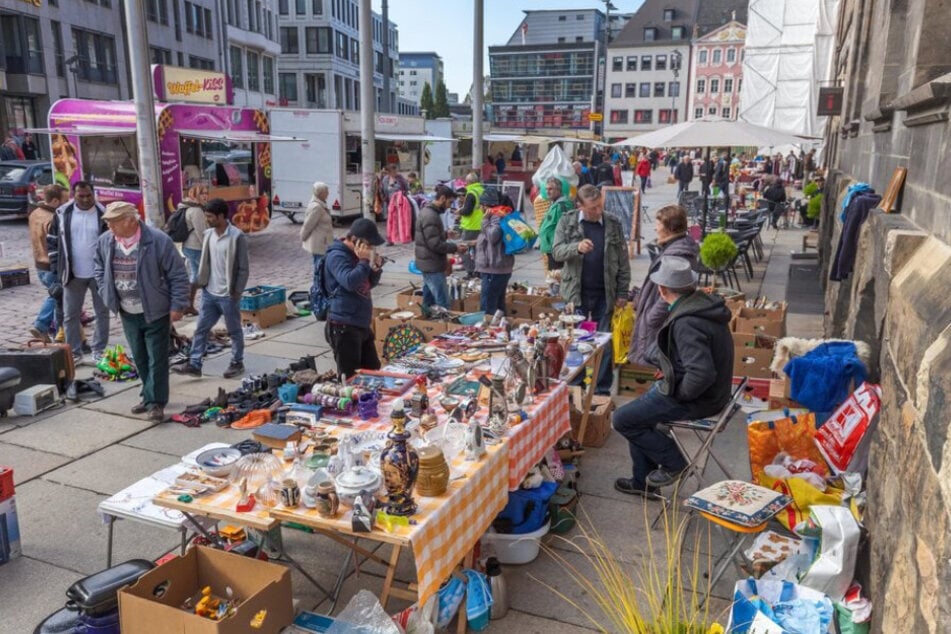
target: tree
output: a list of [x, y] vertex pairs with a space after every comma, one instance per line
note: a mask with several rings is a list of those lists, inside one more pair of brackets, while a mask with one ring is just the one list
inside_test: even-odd
[[436, 85], [435, 97], [433, 109], [434, 111], [434, 117], [449, 117], [450, 115], [446, 85], [440, 80]]
[[433, 95], [429, 82], [425, 82], [422, 91], [420, 99], [420, 109], [425, 111], [427, 120], [435, 118]]

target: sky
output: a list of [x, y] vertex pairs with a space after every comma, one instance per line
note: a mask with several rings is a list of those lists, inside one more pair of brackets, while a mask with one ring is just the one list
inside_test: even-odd
[[[422, 51], [434, 51], [442, 57], [448, 92], [458, 92], [462, 102], [472, 83], [473, 52], [472, 48], [473, 0], [389, 0], [389, 18], [398, 26], [400, 50], [409, 52]], [[518, 27], [524, 15], [523, 10], [542, 9], [564, 9], [605, 8], [603, 0], [484, 0], [484, 74], [489, 75], [487, 47], [505, 44]], [[643, 0], [611, 0], [619, 12], [633, 12]], [[372, 0], [374, 11], [381, 11], [381, 0]]]

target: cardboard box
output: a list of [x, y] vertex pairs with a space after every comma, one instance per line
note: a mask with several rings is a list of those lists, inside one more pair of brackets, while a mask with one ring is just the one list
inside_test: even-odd
[[14, 482], [13, 467], [0, 467], [0, 503], [14, 495]]
[[[134, 584], [119, 591], [120, 626], [123, 632], [142, 634], [234, 634], [252, 632], [263, 634], [276, 634], [292, 623], [294, 615], [290, 570], [282, 566], [214, 549], [199, 546], [191, 548], [184, 556], [171, 560], [144, 575]], [[214, 621], [183, 611], [180, 607], [185, 600], [196, 595], [204, 586], [210, 586], [215, 595], [224, 597], [228, 586], [240, 601], [235, 614], [220, 621]], [[267, 610], [263, 623], [257, 630], [250, 627], [251, 621], [261, 610]]]
[[521, 293], [508, 293], [505, 298], [506, 316], [524, 319], [533, 319], [532, 314], [533, 308], [538, 304], [540, 297], [538, 296]]
[[416, 324], [421, 320], [417, 318], [413, 319], [392, 319], [391, 314], [399, 311], [391, 311], [378, 316], [375, 323], [375, 334], [378, 341], [384, 341], [387, 335], [392, 327], [401, 325], [405, 323], [411, 323]]
[[789, 398], [790, 394], [790, 383], [788, 377], [782, 377], [784, 378], [771, 379], [769, 383], [769, 398]]
[[777, 321], [773, 319], [763, 318], [745, 318], [741, 316], [736, 316], [733, 322], [733, 329], [735, 333], [755, 334], [769, 336], [776, 338], [780, 338], [785, 336], [785, 321]]
[[422, 303], [422, 289], [415, 289], [411, 287], [409, 288], [405, 288], [397, 293], [396, 297], [397, 307], [402, 310], [417, 309], [417, 311]]
[[462, 311], [466, 313], [479, 312], [481, 309], [481, 293], [469, 293], [463, 301], [463, 306]]
[[[583, 446], [588, 447], [602, 447], [606, 442], [612, 430], [611, 421], [614, 405], [610, 396], [602, 396], [594, 395], [590, 405], [590, 412], [584, 438], [580, 439]], [[573, 386], [569, 388], [570, 410], [570, 422], [573, 436], [577, 439], [583, 415], [582, 409], [584, 398], [582, 388], [578, 386]]]
[[260, 328], [265, 329], [285, 321], [287, 317], [287, 309], [284, 303], [274, 305], [255, 311], [241, 311], [241, 317], [242, 323], [250, 322], [255, 324]]
[[746, 348], [736, 348], [734, 354], [734, 364], [733, 375], [738, 377], [747, 376], [753, 378], [757, 378], [768, 379], [772, 378], [772, 373], [769, 367], [771, 363], [773, 355], [773, 350], [766, 349]]
[[7, 563], [22, 555], [20, 534], [19, 529], [15, 495], [0, 502], [0, 565]]
[[448, 330], [450, 323], [446, 321], [425, 320], [421, 319], [419, 320], [413, 320], [413, 325], [420, 329], [423, 333], [427, 342], [436, 336], [444, 333]]
[[656, 369], [650, 366], [639, 365], [633, 363], [630, 363], [620, 366], [618, 374], [618, 395], [636, 398], [644, 394], [652, 387], [655, 382]]
[[744, 348], [773, 349], [775, 345], [776, 338], [772, 336], [764, 334], [742, 333], [733, 333], [733, 338], [735, 349]]

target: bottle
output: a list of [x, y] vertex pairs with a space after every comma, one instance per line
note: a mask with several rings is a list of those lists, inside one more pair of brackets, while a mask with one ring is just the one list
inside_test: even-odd
[[499, 561], [494, 557], [489, 557], [486, 562], [486, 571], [493, 601], [490, 613], [490, 619], [493, 620], [504, 618], [508, 610], [508, 605], [506, 589], [506, 582]]

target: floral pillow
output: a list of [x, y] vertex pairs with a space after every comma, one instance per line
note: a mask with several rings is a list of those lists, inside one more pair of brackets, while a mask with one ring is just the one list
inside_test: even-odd
[[748, 527], [755, 527], [769, 520], [792, 501], [789, 496], [767, 488], [739, 480], [724, 480], [697, 492], [685, 501], [685, 505], [736, 524]]

